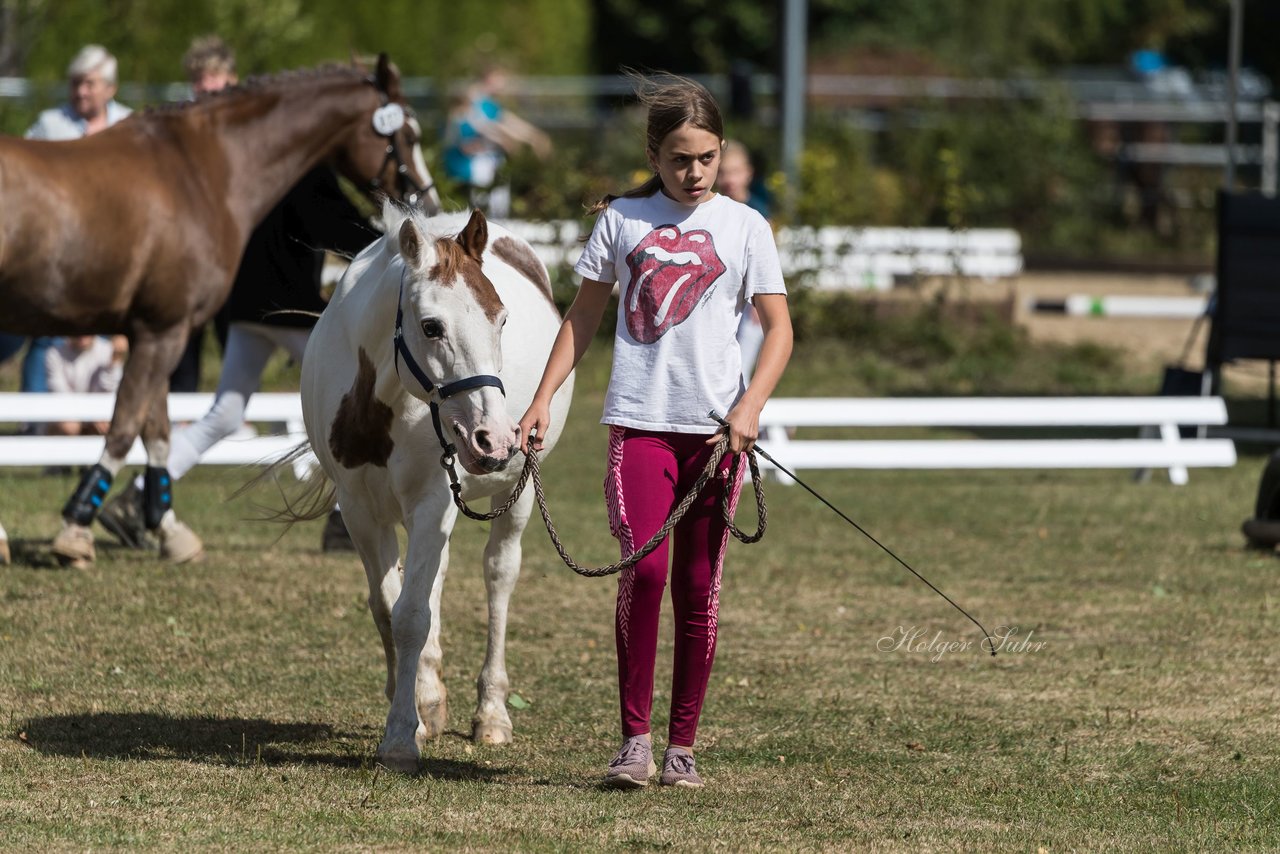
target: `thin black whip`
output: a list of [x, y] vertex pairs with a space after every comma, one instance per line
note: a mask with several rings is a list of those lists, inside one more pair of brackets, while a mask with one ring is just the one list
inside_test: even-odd
[[[757, 444], [752, 449], [790, 477], [812, 495], [879, 547], [975, 624], [985, 634], [992, 657], [996, 656], [996, 645], [990, 634], [979, 621], [896, 554], [856, 522], [812, 488]], [[727, 429], [729, 424], [712, 409], [708, 416]]]

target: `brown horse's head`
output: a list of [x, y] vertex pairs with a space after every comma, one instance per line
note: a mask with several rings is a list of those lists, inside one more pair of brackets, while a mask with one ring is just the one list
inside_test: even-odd
[[335, 168], [358, 187], [370, 194], [384, 194], [407, 205], [421, 208], [429, 215], [440, 212], [440, 200], [421, 151], [421, 127], [402, 94], [399, 71], [382, 53], [369, 80], [378, 93], [380, 105], [371, 112], [369, 121], [362, 123], [348, 135], [332, 158]]

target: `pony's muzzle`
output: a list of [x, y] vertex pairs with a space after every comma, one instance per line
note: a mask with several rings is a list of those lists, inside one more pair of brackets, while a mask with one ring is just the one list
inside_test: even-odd
[[519, 448], [519, 426], [512, 425], [510, 429], [496, 429], [488, 425], [478, 427], [473, 431], [467, 431], [461, 423], [455, 421], [452, 426], [460, 452], [459, 457], [460, 461], [467, 470], [477, 474], [498, 472], [505, 468]]
[[485, 456], [476, 459], [476, 465], [486, 473], [495, 473], [504, 470], [510, 461], [509, 457], [501, 459], [494, 457]]

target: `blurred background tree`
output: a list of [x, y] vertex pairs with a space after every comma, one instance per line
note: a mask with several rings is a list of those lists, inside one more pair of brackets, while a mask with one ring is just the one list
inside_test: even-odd
[[[727, 71], [734, 60], [746, 60], [765, 72], [777, 67], [781, 4], [767, 0], [693, 0], [661, 4], [636, 0], [526, 0], [510, 5], [419, 0], [211, 0], [197, 4], [177, 0], [0, 0], [0, 75], [59, 80], [69, 57], [85, 42], [103, 42], [121, 58], [125, 78], [146, 84], [180, 79], [179, 57], [193, 36], [216, 31], [237, 47], [245, 70], [251, 73], [344, 58], [351, 52], [389, 51], [409, 76], [453, 76], [466, 72], [479, 54], [496, 53], [524, 74], [613, 73], [623, 64], [688, 73]], [[1198, 67], [1224, 66], [1228, 0], [1071, 0], [969, 0], [963, 4], [939, 0], [810, 0], [810, 54], [815, 57], [871, 51], [901, 52], [926, 57], [933, 66], [952, 74], [1008, 75], [1081, 64], [1123, 64], [1129, 52], [1141, 48], [1161, 49], [1174, 61]], [[1280, 53], [1271, 49], [1270, 38], [1280, 20], [1280, 5], [1270, 0], [1246, 0], [1245, 61], [1273, 78], [1280, 74]]]
[[448, 2], [444, 0], [306, 0], [206, 0], [200, 3], [173, 0], [0, 0], [0, 74], [61, 81], [68, 61], [83, 43], [101, 42], [120, 58], [121, 79], [155, 84], [182, 79], [180, 58], [194, 36], [216, 32], [235, 48], [242, 73], [252, 74], [346, 59], [353, 53], [388, 52], [408, 76], [456, 76], [468, 73], [474, 64], [493, 54], [523, 73], [554, 74], [583, 73], [587, 68], [591, 13], [589, 0], [523, 0], [517, 14], [498, 14], [491, 4]]

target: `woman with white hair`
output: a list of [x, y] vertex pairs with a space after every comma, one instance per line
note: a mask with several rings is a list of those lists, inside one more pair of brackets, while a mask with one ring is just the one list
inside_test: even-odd
[[117, 59], [102, 46], [91, 44], [81, 49], [68, 66], [69, 102], [57, 108], [44, 111], [24, 136], [30, 139], [53, 140], [77, 139], [105, 129], [129, 115], [131, 110], [114, 100], [117, 87]]

